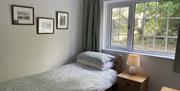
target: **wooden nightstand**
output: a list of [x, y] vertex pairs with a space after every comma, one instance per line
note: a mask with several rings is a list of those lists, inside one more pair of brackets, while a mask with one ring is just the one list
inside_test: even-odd
[[123, 72], [119, 74], [118, 73], [117, 80], [117, 91], [148, 91], [148, 76], [141, 74], [133, 75], [129, 75], [129, 73], [127, 72]]
[[160, 90], [163, 91], [180, 91], [180, 90], [178, 90], [166, 87], [164, 87]]

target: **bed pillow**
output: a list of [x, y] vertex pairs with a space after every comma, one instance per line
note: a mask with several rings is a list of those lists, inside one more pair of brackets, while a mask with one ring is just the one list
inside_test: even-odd
[[[103, 53], [97, 52], [87, 51], [82, 53], [77, 56], [77, 61], [78, 59], [80, 63], [91, 66], [97, 68], [99, 68], [105, 66], [103, 65], [108, 65], [105, 63], [112, 62], [113, 63], [115, 59], [115, 57], [111, 55]], [[98, 67], [97, 66], [98, 64]]]
[[78, 60], [76, 61], [84, 65], [90, 66], [103, 71], [109, 69], [113, 67], [114, 63], [111, 61], [108, 62], [103, 65], [94, 64], [94, 63], [84, 60]]
[[111, 55], [103, 53], [97, 52], [87, 51], [85, 52], [84, 52], [78, 55], [77, 58], [78, 59], [84, 60], [99, 64], [100, 65], [104, 64], [110, 61], [114, 61], [115, 57]]

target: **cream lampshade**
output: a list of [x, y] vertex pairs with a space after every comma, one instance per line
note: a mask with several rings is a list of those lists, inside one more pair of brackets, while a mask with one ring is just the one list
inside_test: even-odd
[[134, 54], [129, 54], [128, 56], [126, 65], [130, 66], [129, 67], [129, 73], [133, 75], [135, 75], [137, 71], [136, 67], [140, 67], [140, 60], [138, 55]]

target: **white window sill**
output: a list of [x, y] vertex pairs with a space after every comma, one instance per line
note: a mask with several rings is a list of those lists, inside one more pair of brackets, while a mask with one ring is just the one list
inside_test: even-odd
[[135, 51], [131, 51], [119, 50], [106, 48], [104, 49], [100, 49], [103, 51], [107, 51], [114, 52], [118, 53], [116, 52], [120, 53], [124, 53], [131, 54], [129, 53], [135, 54], [147, 56], [154, 57], [167, 59], [174, 60], [175, 58], [175, 56], [170, 55], [166, 54], [168, 55], [156, 54], [155, 54], [143, 52]]

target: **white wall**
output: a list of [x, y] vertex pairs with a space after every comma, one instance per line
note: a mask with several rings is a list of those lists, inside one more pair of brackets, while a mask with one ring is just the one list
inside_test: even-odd
[[[1, 56], [0, 63], [0, 82], [1, 82], [12, 79], [22, 77], [39, 73], [46, 71], [59, 66], [65, 63], [69, 62], [69, 60], [74, 58], [82, 49], [82, 40], [82, 10], [83, 0], [0, 0], [0, 16], [2, 16], [2, 18], [0, 18], [1, 23], [0, 24], [0, 47], [1, 45], [0, 50], [1, 51], [0, 58]], [[55, 12], [58, 11], [65, 11], [69, 12], [70, 15], [69, 28], [68, 30], [55, 30], [55, 34], [41, 35], [37, 35], [36, 32], [36, 17], [48, 17], [55, 18]], [[18, 5], [31, 6], [35, 8], [35, 25], [12, 25], [11, 22], [11, 5]]]
[[[2, 60], [3, 58], [3, 53], [2, 49], [3, 49], [2, 45], [3, 45], [1, 41], [3, 41], [3, 31], [0, 31], [0, 60]], [[3, 22], [2, 18], [3, 20], [2, 15], [0, 12], [0, 30], [4, 29], [2, 28], [3, 24], [2, 26]], [[0, 82], [2, 79], [2, 62], [0, 61]], [[0, 0], [0, 11], [2, 11], [2, 0]]]
[[[173, 88], [180, 89], [180, 74], [173, 72], [173, 62], [174, 64], [173, 60], [158, 58], [154, 57], [146, 56], [141, 55], [140, 57], [141, 63], [141, 67], [137, 70], [140, 72], [142, 72], [148, 74], [150, 78], [149, 81], [149, 91], [160, 91], [160, 88], [163, 86], [171, 87]], [[124, 63], [124, 69], [127, 69], [127, 66], [125, 64], [127, 59], [127, 55], [126, 53], [122, 53], [108, 50], [109, 51], [105, 51], [105, 50], [102, 52], [109, 53], [115, 55], [122, 55]]]

